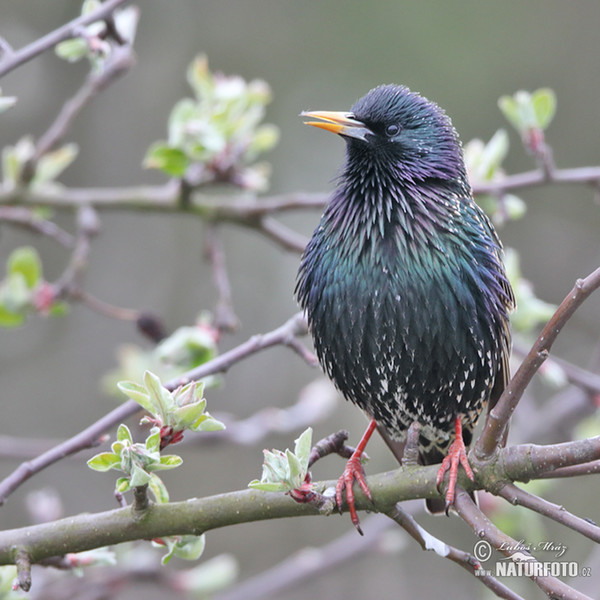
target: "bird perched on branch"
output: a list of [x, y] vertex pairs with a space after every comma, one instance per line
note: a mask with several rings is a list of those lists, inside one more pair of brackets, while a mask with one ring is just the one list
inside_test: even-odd
[[354, 525], [360, 530], [352, 489], [355, 479], [370, 498], [360, 459], [367, 442], [377, 425], [395, 441], [404, 441], [411, 423], [420, 423], [419, 451], [422, 464], [442, 463], [437, 476], [438, 488], [449, 470], [449, 479], [445, 499], [428, 499], [429, 508], [437, 512], [453, 504], [459, 464], [473, 480], [466, 453], [476, 421], [486, 405], [493, 406], [507, 382], [510, 345], [508, 314], [514, 306], [514, 297], [502, 263], [502, 246], [491, 223], [474, 201], [466, 174], [460, 142], [448, 116], [435, 104], [401, 85], [382, 85], [371, 90], [347, 112], [302, 112], [308, 124], [341, 135], [346, 143], [346, 161], [337, 186], [302, 257], [295, 294], [306, 313], [320, 364], [346, 398], [363, 409], [372, 420], [338, 483], [336, 498], [340, 507], [344, 489]]

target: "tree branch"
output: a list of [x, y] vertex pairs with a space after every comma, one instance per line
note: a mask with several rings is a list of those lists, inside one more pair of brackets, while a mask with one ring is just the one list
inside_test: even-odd
[[105, 19], [116, 9], [130, 0], [107, 0], [94, 11], [76, 18], [25, 47], [19, 50], [15, 51], [6, 52], [6, 46], [3, 47], [5, 51], [0, 64], [0, 77], [6, 74], [63, 41], [78, 36], [80, 29], [92, 23]]
[[[514, 554], [514, 548], [518, 547], [518, 542], [500, 530], [482, 513], [467, 493], [463, 489], [458, 489], [454, 505], [461, 517], [473, 530], [476, 536], [486, 540], [495, 548], [509, 558]], [[532, 580], [551, 598], [561, 598], [567, 600], [592, 600], [553, 576], [543, 575], [530, 576]], [[539, 569], [538, 573], [544, 573], [543, 569]], [[532, 561], [539, 562], [532, 557]], [[528, 552], [523, 550], [524, 554]]]
[[551, 503], [537, 496], [519, 488], [511, 483], [506, 483], [497, 494], [513, 505], [522, 506], [554, 520], [600, 544], [600, 527], [584, 519], [578, 517], [566, 511], [564, 507]]
[[[413, 516], [402, 509], [399, 503], [385, 513], [405, 530], [421, 547], [424, 551], [432, 550], [437, 554], [454, 562], [475, 576], [480, 567], [479, 561], [469, 553], [447, 544], [433, 536], [417, 523]], [[485, 574], [478, 574], [476, 578], [498, 596], [510, 600], [523, 600], [522, 598], [492, 576]]]
[[[284, 345], [290, 347], [311, 365], [315, 364], [315, 358], [299, 343], [297, 338], [306, 334], [306, 323], [302, 314], [298, 312], [280, 327], [268, 333], [254, 336], [244, 343], [179, 377], [165, 383], [165, 387], [172, 390], [191, 381], [197, 380], [210, 375], [227, 371], [231, 366], [253, 354], [276, 345]], [[0, 506], [4, 503], [9, 495], [31, 476], [65, 457], [97, 444], [106, 431], [130, 417], [141, 410], [138, 404], [130, 400], [116, 408], [84, 430], [47, 451], [30, 461], [24, 462], [0, 483]]]
[[568, 320], [590, 294], [600, 286], [600, 267], [584, 279], [579, 279], [570, 293], [563, 301], [546, 325], [519, 368], [509, 383], [495, 406], [488, 414], [483, 432], [475, 443], [472, 453], [479, 461], [489, 460], [500, 444], [507, 424], [526, 388], [541, 365], [547, 357], [552, 346], [558, 335]]

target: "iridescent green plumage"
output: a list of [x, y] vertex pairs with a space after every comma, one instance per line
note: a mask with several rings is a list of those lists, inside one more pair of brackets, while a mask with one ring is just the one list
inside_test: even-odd
[[465, 443], [470, 443], [472, 430], [483, 407], [496, 399], [507, 377], [510, 340], [507, 315], [515, 303], [501, 260], [501, 245], [489, 220], [474, 202], [466, 176], [459, 139], [449, 119], [438, 106], [403, 87], [391, 85], [377, 87], [356, 103], [337, 125], [321, 125], [346, 137], [347, 161], [337, 187], [302, 258], [296, 292], [307, 315], [320, 363], [343, 394], [383, 426], [394, 440], [403, 440], [412, 421], [421, 423], [421, 452], [425, 463], [440, 461], [453, 437], [455, 417], [461, 418]]

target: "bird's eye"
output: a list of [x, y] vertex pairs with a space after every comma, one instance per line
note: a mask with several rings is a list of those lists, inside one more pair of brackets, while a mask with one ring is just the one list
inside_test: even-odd
[[391, 124], [386, 127], [385, 132], [388, 137], [392, 137], [398, 134], [400, 130], [399, 126], [395, 124]]

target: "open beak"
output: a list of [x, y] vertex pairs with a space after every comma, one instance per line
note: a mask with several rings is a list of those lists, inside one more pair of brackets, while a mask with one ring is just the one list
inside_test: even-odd
[[319, 119], [322, 121], [306, 121], [305, 124], [317, 127], [340, 135], [354, 138], [366, 141], [366, 136], [371, 133], [368, 127], [360, 121], [354, 118], [353, 114], [348, 112], [326, 111], [303, 111], [299, 116]]

